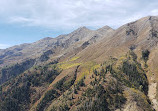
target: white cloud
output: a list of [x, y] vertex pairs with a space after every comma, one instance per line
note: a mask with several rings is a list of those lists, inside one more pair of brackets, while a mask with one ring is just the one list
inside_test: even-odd
[[155, 9], [151, 11], [151, 14], [156, 16], [157, 14], [158, 16], [158, 9]]
[[153, 15], [158, 15], [158, 2], [155, 0], [148, 1], [140, 0], [86, 0], [0, 0], [0, 15], [1, 21], [9, 23], [20, 23], [21, 25], [32, 26], [38, 26], [50, 28], [58, 30], [71, 30], [78, 27], [82, 26], [86, 26], [94, 28], [103, 27], [101, 26], [108, 25], [113, 27], [117, 27], [126, 23], [142, 17], [144, 16]]
[[11, 46], [7, 44], [0, 44], [0, 49], [5, 49]]
[[16, 22], [25, 23], [32, 22], [34, 21], [28, 18], [22, 17], [18, 16], [20, 17], [16, 16], [15, 17], [11, 17], [10, 20], [11, 23]]

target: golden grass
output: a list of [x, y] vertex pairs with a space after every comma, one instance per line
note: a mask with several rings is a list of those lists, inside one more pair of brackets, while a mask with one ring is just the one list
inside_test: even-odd
[[71, 62], [76, 60], [80, 58], [81, 57], [74, 57], [69, 60]]
[[69, 61], [65, 61], [58, 63], [57, 67], [58, 66], [60, 69], [64, 69], [63, 70], [71, 68], [82, 64], [83, 63], [75, 63], [74, 61], [80, 58], [81, 57], [75, 57], [71, 58]]
[[64, 70], [64, 69], [68, 69], [82, 64], [83, 63], [66, 63], [62, 64], [58, 64], [58, 67]]
[[98, 64], [94, 62], [90, 61], [92, 62], [87, 62], [82, 64], [81, 67], [82, 67], [81, 72], [81, 73], [77, 79], [77, 81], [76, 82], [81, 80], [82, 79], [86, 76], [93, 73], [93, 70], [96, 69], [100, 68], [100, 64]]

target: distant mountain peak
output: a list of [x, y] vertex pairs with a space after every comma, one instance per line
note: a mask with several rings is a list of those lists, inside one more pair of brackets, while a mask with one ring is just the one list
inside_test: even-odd
[[84, 34], [92, 32], [92, 30], [88, 29], [88, 28], [84, 26], [82, 27], [81, 27], [70, 33], [71, 34], [75, 35], [74, 34], [76, 35], [77, 33], [77, 35], [82, 34]]
[[46, 37], [37, 41], [36, 42], [36, 43], [40, 42], [49, 41], [53, 39], [54, 38], [48, 37]]
[[115, 30], [110, 27], [106, 25], [106, 26], [103, 27], [96, 30], [99, 34], [106, 35], [108, 31], [111, 35], [114, 31]]
[[46, 37], [42, 39], [40, 40], [51, 40], [53, 38], [49, 37]]
[[85, 31], [89, 31], [91, 30], [84, 26], [82, 27], [81, 27], [74, 31], [75, 32], [80, 32]]
[[106, 25], [107, 26], [103, 26], [102, 28], [97, 29], [97, 31], [105, 30], [109, 30], [110, 29], [115, 30], [110, 27]]
[[81, 27], [77, 28], [80, 30], [89, 29], [85, 26], [83, 26]]

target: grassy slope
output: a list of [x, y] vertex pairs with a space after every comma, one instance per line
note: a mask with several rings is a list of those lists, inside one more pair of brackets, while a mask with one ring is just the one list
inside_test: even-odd
[[[99, 97], [96, 99], [97, 94], [101, 93], [99, 92], [95, 89], [96, 85], [99, 89], [99, 87], [104, 87], [101, 97], [105, 98], [106, 104], [110, 104], [106, 106], [107, 110], [113, 110], [119, 108], [119, 109], [128, 108], [128, 104], [136, 102], [138, 105], [134, 106], [137, 110], [141, 109], [147, 111], [152, 110], [148, 97], [146, 96], [147, 86], [146, 88], [147, 82], [148, 84], [147, 79], [144, 74], [145, 74], [144, 70], [141, 68], [140, 64], [136, 61], [135, 56], [133, 52], [131, 54], [131, 52], [126, 55], [121, 57], [117, 60], [117, 59], [112, 58], [100, 65], [94, 64], [91, 63], [93, 62], [82, 64], [84, 64], [83, 69], [81, 64], [78, 72], [79, 74], [77, 78], [76, 79], [76, 84], [74, 84], [67, 90], [58, 98], [52, 101], [52, 102], [47, 109], [48, 111], [52, 111], [59, 110], [59, 111], [66, 110], [91, 110], [96, 107], [100, 107], [101, 108], [97, 110], [101, 110], [103, 104], [96, 104], [96, 106], [93, 102], [97, 101], [99, 102], [103, 100]], [[131, 67], [132, 71], [136, 70], [137, 73], [134, 77], [130, 75], [134, 73], [127, 72], [123, 72], [123, 68], [125, 69], [129, 68], [124, 66], [124, 63], [128, 61], [130, 66], [134, 65], [135, 66]], [[95, 107], [86, 106], [86, 104], [90, 104]], [[81, 81], [84, 82], [84, 86], [80, 84]], [[96, 69], [97, 73], [98, 74], [95, 74], [94, 69]], [[109, 96], [113, 97], [115, 98], [109, 98]], [[85, 69], [85, 68], [87, 68], [87, 73]], [[119, 87], [119, 86], [123, 86], [124, 87]], [[109, 66], [111, 66], [110, 70]], [[142, 78], [141, 80], [138, 78]], [[89, 109], [84, 109], [87, 108]]]
[[[51, 111], [56, 110], [62, 111], [69, 110], [83, 110], [81, 111], [88, 110], [92, 110], [95, 108], [101, 108], [97, 110], [104, 110], [104, 106], [106, 105], [106, 110], [112, 110], [117, 109], [128, 108], [128, 103], [134, 104], [132, 103], [134, 102], [138, 103], [137, 109], [142, 109], [147, 111], [151, 110], [150, 103], [146, 95], [147, 88], [148, 84], [147, 80], [145, 76], [145, 72], [141, 66], [137, 61], [136, 56], [133, 52], [129, 52], [124, 56], [119, 57], [119, 59], [113, 58], [111, 57], [100, 64], [98, 64], [92, 61], [87, 62], [78, 62], [79, 57], [73, 57], [65, 62], [61, 62], [56, 64], [48, 64], [43, 66], [39, 66], [33, 67], [27, 71], [17, 77], [11, 81], [1, 86], [1, 94], [3, 98], [9, 97], [12, 100], [6, 100], [1, 102], [1, 108], [7, 111], [9, 107], [7, 102], [11, 102], [20, 101], [20, 97], [25, 97], [29, 98], [29, 101], [24, 101], [20, 104], [17, 102], [15, 109], [20, 110], [40, 111], [45, 110]], [[14, 94], [23, 93], [24, 89], [26, 89], [27, 93], [16, 99]], [[16, 92], [16, 88], [25, 88], [21, 90], [19, 90], [23, 92]], [[11, 91], [13, 95], [8, 95]], [[90, 104], [92, 106], [87, 106], [86, 104]], [[136, 73], [131, 73], [134, 71]], [[94, 104], [96, 102], [99, 104]]]

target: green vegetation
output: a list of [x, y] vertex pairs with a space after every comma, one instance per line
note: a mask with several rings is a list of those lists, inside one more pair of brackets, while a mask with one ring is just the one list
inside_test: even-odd
[[[103, 63], [101, 66], [100, 70], [98, 70], [94, 69], [94, 81], [91, 81], [91, 83], [92, 87], [87, 88], [87, 90], [81, 95], [86, 97], [86, 100], [82, 101], [78, 110], [81, 111], [87, 111], [87, 110], [91, 111], [98, 110], [98, 111], [111, 110], [121, 109], [123, 104], [125, 104], [127, 95], [124, 95], [124, 90], [122, 86], [126, 87], [130, 87], [135, 89], [134, 93], [131, 97], [135, 98], [139, 105], [143, 106], [144, 105], [148, 106], [147, 110], [151, 109], [150, 105], [150, 101], [148, 99], [146, 95], [148, 90], [148, 83], [146, 75], [141, 66], [137, 61], [137, 57], [135, 53], [131, 51], [124, 57], [120, 57], [122, 58], [118, 60], [114, 58], [112, 58], [108, 61]], [[106, 77], [107, 73], [110, 73], [116, 80], [113, 79], [108, 82], [108, 85], [104, 86], [107, 82]], [[140, 97], [139, 96], [138, 98], [136, 93], [138, 93], [138, 95], [142, 95]], [[116, 81], [117, 79], [117, 83]], [[99, 106], [99, 110], [98, 108]]]
[[[140, 65], [141, 64], [133, 63], [132, 64], [127, 61], [126, 61], [124, 62], [123, 63], [122, 70], [125, 75], [127, 76], [130, 83], [130, 84], [135, 86], [136, 88], [141, 90], [142, 91], [147, 92], [148, 90], [148, 85], [147, 78], [145, 74], [141, 68]], [[142, 71], [139, 71], [140, 70]]]
[[82, 63], [61, 63], [57, 65], [59, 66], [58, 67], [62, 69], [67, 69], [80, 65]]
[[[56, 77], [60, 72], [60, 71], [55, 64], [48, 65], [35, 67], [29, 70], [15, 78], [7, 82], [1, 86], [0, 95], [0, 110], [5, 111], [20, 111], [25, 110], [29, 108], [30, 103], [34, 103], [36, 101], [40, 98], [40, 92], [34, 89], [42, 87], [40, 88], [48, 87], [48, 86]], [[50, 100], [50, 97], [53, 98], [53, 96], [48, 95], [53, 92], [48, 92], [45, 96], [44, 100], [38, 108], [40, 109], [43, 108], [45, 102]], [[31, 95], [35, 95], [34, 97]], [[54, 94], [56, 94], [55, 92]]]
[[150, 54], [149, 50], [146, 50], [142, 51], [142, 58], [146, 63], [149, 57], [149, 53]]
[[80, 58], [81, 57], [74, 57], [70, 59], [70, 61], [74, 61]]
[[95, 84], [95, 87], [91, 88], [88, 88], [83, 95], [87, 97], [86, 101], [80, 106], [79, 111], [96, 111], [94, 110], [101, 111], [109, 111], [119, 108], [121, 108], [121, 105], [125, 103], [126, 101], [125, 97], [124, 97], [121, 89], [123, 88], [118, 89], [120, 88], [117, 85], [116, 87], [110, 86], [111, 84], [106, 88], [105, 88], [100, 84]]
[[[3, 101], [2, 103], [1, 101], [1, 105], [0, 110], [5, 111], [21, 111], [28, 107], [28, 106], [29, 105], [24, 103], [29, 103], [30, 101], [30, 91], [31, 93], [30, 85], [31, 84], [27, 83], [22, 86], [17, 88], [15, 87], [12, 91], [11, 95], [10, 92], [5, 93], [7, 94], [7, 96], [3, 95], [1, 95], [1, 97]], [[24, 106], [21, 106], [22, 105]]]
[[125, 86], [135, 88], [139, 90], [145, 92], [143, 93], [147, 94], [148, 88], [148, 82], [145, 72], [141, 66], [141, 64], [137, 62], [137, 58], [136, 54], [133, 54], [135, 53], [130, 51], [125, 57], [120, 57], [122, 58], [117, 61], [112, 61], [112, 63], [110, 63], [110, 66], [108, 62], [104, 64], [103, 65], [105, 68], [106, 66], [105, 71], [109, 71], [112, 75], [125, 85]]
[[84, 87], [85, 86], [84, 79], [83, 77], [82, 79], [77, 82], [74, 86], [74, 93], [77, 94], [78, 92], [76, 91], [80, 90], [80, 87]]
[[69, 108], [67, 104], [63, 104], [65, 105], [61, 105], [57, 107], [51, 107], [53, 108], [49, 111], [69, 111], [70, 108]]
[[31, 59], [32, 60], [28, 60], [20, 64], [18, 64], [18, 63], [12, 66], [3, 68], [0, 73], [0, 84], [1, 84], [7, 81], [12, 78], [17, 76], [18, 75], [22, 73], [26, 70], [27, 70], [33, 66], [35, 62], [35, 60]]
[[43, 111], [47, 104], [55, 98], [59, 96], [58, 92], [55, 90], [52, 89], [48, 91], [44, 94], [44, 96], [40, 102], [37, 106], [36, 111]]
[[66, 77], [63, 78], [54, 85], [54, 89], [55, 88], [63, 92], [67, 90], [74, 84], [75, 80], [73, 76], [71, 77], [66, 76]]
[[[96, 64], [93, 62], [88, 62], [84, 64], [67, 62], [60, 63], [54, 62], [48, 64], [43, 66], [35, 66], [30, 69], [26, 71], [22, 74], [0, 86], [0, 110], [5, 111], [15, 111], [29, 110], [31, 104], [32, 105], [31, 110], [36, 111], [67, 111], [71, 110], [80, 111], [113, 111], [117, 109], [122, 110], [123, 106], [130, 97], [132, 101], [136, 101], [139, 106], [147, 106], [143, 109], [151, 110], [149, 98], [147, 98], [148, 84], [147, 78], [143, 69], [140, 64], [137, 60], [137, 55], [131, 50], [129, 53], [123, 56], [118, 59], [110, 57], [108, 61], [106, 61], [102, 64]], [[71, 73], [61, 79], [52, 86], [50, 85], [56, 77], [60, 74], [61, 70], [66, 69], [77, 66], [71, 75]], [[145, 56], [146, 58], [148, 54], [146, 52]], [[78, 58], [72, 58], [73, 61]], [[80, 75], [77, 74], [80, 70]], [[88, 81], [90, 84], [87, 85]]]
[[[92, 92], [89, 92], [90, 89], [87, 89], [89, 90], [85, 92], [88, 93], [88, 94], [85, 95], [89, 95], [90, 94], [91, 95], [95, 98], [88, 98], [78, 109], [78, 111], [110, 111], [110, 109], [108, 107], [108, 103], [106, 99], [107, 99], [106, 92], [104, 89], [105, 88], [101, 85], [98, 86], [93, 89], [92, 88]], [[94, 93], [93, 91], [94, 89]]]
[[50, 55], [54, 53], [52, 50], [49, 50], [45, 52], [44, 51], [43, 56], [42, 54], [40, 58], [39, 58], [41, 62], [47, 61], [48, 60]]
[[85, 86], [84, 79], [83, 77], [81, 80], [77, 82], [76, 86], [78, 87], [82, 87]]

